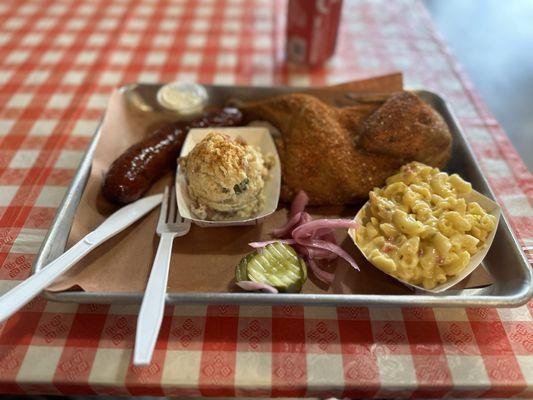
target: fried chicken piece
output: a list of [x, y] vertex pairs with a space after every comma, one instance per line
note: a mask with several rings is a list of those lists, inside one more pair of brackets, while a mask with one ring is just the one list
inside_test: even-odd
[[449, 158], [452, 140], [447, 125], [439, 114], [414, 94], [407, 92], [402, 92], [393, 95], [380, 107], [366, 105], [341, 108], [332, 107], [309, 95], [303, 94], [284, 95], [245, 104], [240, 107], [247, 121], [262, 120], [267, 121], [280, 131], [281, 135], [276, 142], [282, 165], [282, 184], [281, 201], [290, 202], [295, 194], [302, 189], [308, 194], [311, 204], [318, 205], [348, 204], [367, 198], [369, 190], [384, 184], [386, 178], [396, 172], [401, 165], [414, 160], [438, 167], [443, 167]]
[[445, 122], [439, 114], [417, 96], [409, 92], [402, 92], [392, 97], [363, 122], [360, 132], [360, 141], [361, 147], [370, 152], [397, 157], [407, 160], [416, 160], [440, 168], [444, 167], [449, 158], [451, 149], [451, 135]]

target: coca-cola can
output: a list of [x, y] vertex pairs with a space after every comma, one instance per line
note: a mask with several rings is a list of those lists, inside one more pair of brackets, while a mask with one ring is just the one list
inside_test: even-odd
[[335, 53], [336, 42], [342, 7], [342, 0], [288, 0], [288, 6], [287, 29], [287, 39], [286, 50], [287, 60], [296, 63], [315, 67], [323, 64]]

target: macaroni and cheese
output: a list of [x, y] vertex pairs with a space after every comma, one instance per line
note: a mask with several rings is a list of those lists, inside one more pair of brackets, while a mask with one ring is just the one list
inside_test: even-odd
[[496, 218], [488, 213], [476, 202], [468, 202], [464, 199], [472, 190], [471, 185], [456, 174], [450, 175], [418, 162], [412, 162], [403, 166], [400, 172], [388, 178], [384, 188], [376, 188], [369, 194], [370, 200], [365, 224], [357, 229], [355, 240], [371, 263], [383, 271], [408, 283], [430, 289], [447, 281], [447, 277], [457, 275], [468, 265], [471, 256], [479, 251], [484, 245], [488, 236], [496, 227]]

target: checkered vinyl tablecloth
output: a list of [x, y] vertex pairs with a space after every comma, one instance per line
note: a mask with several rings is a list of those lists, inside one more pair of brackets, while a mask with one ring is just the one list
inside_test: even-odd
[[[125, 82], [159, 82], [180, 79], [229, 84], [269, 84], [316, 85], [339, 82], [402, 69], [409, 85], [423, 86], [441, 93], [450, 101], [513, 228], [524, 245], [533, 245], [533, 179], [499, 125], [487, 110], [435, 32], [423, 5], [416, 1], [346, 1], [336, 57], [325, 69], [312, 72], [282, 64], [285, 2], [214, 0], [210, 1], [50, 0], [7, 1], [0, 4], [0, 293], [29, 276], [31, 264], [102, 113], [112, 89]], [[129, 366], [138, 307], [50, 303], [39, 297], [0, 327], [0, 392], [33, 393], [89, 393], [171, 395], [360, 396], [482, 396], [533, 395], [533, 303], [516, 309], [315, 308], [309, 307], [179, 306], [167, 310], [152, 366], [138, 369]]]

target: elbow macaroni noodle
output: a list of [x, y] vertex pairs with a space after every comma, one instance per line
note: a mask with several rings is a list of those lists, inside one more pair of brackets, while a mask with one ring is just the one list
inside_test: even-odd
[[370, 204], [367, 214], [370, 220], [357, 230], [355, 239], [366, 256], [372, 263], [383, 271], [411, 284], [430, 289], [447, 281], [447, 277], [457, 275], [467, 266], [472, 255], [476, 253], [483, 247], [488, 236], [495, 228], [497, 221], [495, 217], [489, 214], [476, 202], [466, 202], [464, 197], [472, 191], [471, 185], [456, 174], [450, 175], [418, 162], [413, 162], [403, 166], [400, 172], [388, 178], [385, 187], [374, 189], [370, 194]]

